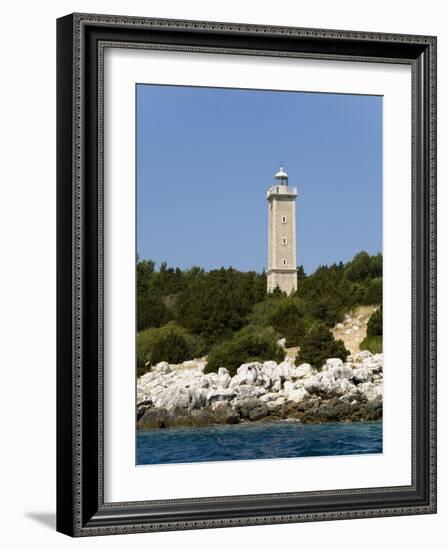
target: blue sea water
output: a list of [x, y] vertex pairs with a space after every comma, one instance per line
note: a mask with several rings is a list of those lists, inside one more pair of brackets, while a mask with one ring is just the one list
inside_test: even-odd
[[238, 460], [306, 457], [382, 453], [382, 422], [329, 423], [321, 424], [302, 424], [296, 421], [278, 421], [266, 423], [249, 423], [245, 424], [159, 429], [137, 432], [137, 465]]

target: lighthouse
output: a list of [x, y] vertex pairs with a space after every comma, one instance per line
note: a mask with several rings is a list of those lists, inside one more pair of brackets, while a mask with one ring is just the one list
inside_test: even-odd
[[297, 194], [297, 187], [290, 187], [288, 175], [282, 166], [274, 177], [274, 184], [268, 188], [266, 197], [268, 202], [268, 256], [267, 291], [272, 292], [277, 288], [289, 295], [297, 290], [296, 238], [295, 205]]

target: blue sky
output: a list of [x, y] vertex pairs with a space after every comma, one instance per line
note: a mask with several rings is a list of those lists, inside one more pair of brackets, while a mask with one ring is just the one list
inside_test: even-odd
[[243, 271], [253, 270], [260, 271], [267, 266], [267, 204], [265, 193], [281, 163], [286, 167], [291, 185], [298, 185], [299, 193], [296, 204], [297, 262], [310, 274], [320, 265], [349, 260], [359, 250], [376, 253], [382, 250], [382, 97], [371, 96], [146, 85], [137, 85], [137, 251], [141, 259], [154, 259], [158, 265], [164, 260], [171, 266], [186, 268], [197, 265], [207, 269], [232, 266]]

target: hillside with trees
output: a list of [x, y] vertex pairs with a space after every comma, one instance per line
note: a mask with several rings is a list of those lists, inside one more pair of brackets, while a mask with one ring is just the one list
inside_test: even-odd
[[[206, 369], [210, 372], [224, 366], [231, 371], [249, 360], [281, 360], [284, 356], [284, 349], [276, 343], [282, 338], [286, 347], [296, 346], [301, 348], [296, 361], [307, 362], [319, 368], [323, 357], [339, 357], [344, 360], [349, 353], [340, 340], [334, 340], [330, 329], [343, 319], [346, 313], [361, 305], [382, 305], [382, 256], [359, 252], [350, 262], [321, 266], [312, 274], [306, 275], [302, 266], [298, 266], [298, 291], [290, 297], [278, 290], [268, 295], [266, 291], [266, 273], [242, 272], [230, 267], [207, 271], [197, 266], [184, 271], [162, 263], [157, 270], [153, 260], [137, 261], [137, 366], [139, 375], [160, 361], [176, 363], [206, 355], [208, 360]], [[362, 344], [379, 346], [382, 332], [382, 318], [372, 322], [372, 328], [368, 327], [368, 341]]]

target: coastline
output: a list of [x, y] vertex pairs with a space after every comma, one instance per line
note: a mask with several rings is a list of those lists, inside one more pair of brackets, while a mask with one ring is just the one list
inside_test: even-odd
[[296, 366], [290, 358], [278, 364], [273, 361], [247, 363], [240, 366], [232, 378], [226, 368], [220, 368], [217, 373], [204, 374], [205, 359], [184, 362], [180, 365], [170, 365], [164, 362], [158, 364], [137, 380], [137, 429], [142, 431], [165, 428], [210, 426], [215, 424], [264, 423], [271, 421], [292, 419], [305, 424], [319, 424], [333, 422], [356, 422], [380, 420], [382, 416], [383, 370], [383, 355], [364, 351], [350, 355], [345, 363], [336, 358], [329, 358], [320, 371], [307, 364]]

